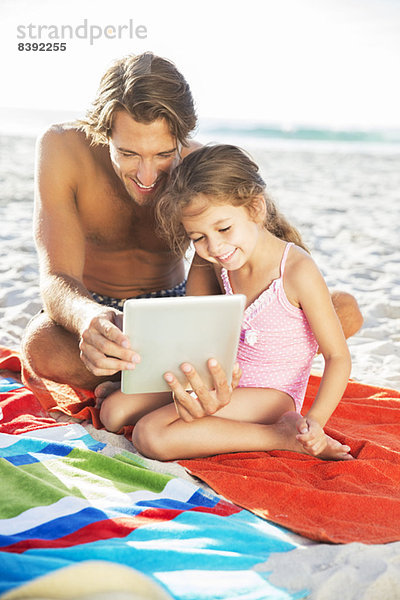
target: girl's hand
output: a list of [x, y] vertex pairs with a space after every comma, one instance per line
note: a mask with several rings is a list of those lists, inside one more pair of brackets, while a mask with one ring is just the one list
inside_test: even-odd
[[169, 372], [164, 375], [164, 379], [168, 384], [173, 393], [174, 401], [178, 414], [184, 421], [189, 422], [195, 419], [215, 414], [217, 411], [230, 402], [232, 392], [238, 385], [241, 375], [240, 367], [237, 363], [233, 369], [231, 386], [229, 385], [224, 371], [215, 359], [208, 360], [208, 367], [213, 378], [214, 386], [214, 390], [209, 390], [195, 370], [189, 363], [182, 363], [181, 369], [192, 387], [193, 392], [186, 391], [173, 374]]
[[313, 419], [304, 417], [298, 424], [299, 434], [295, 437], [302, 445], [307, 453], [311, 454], [313, 456], [317, 456], [323, 452], [327, 447], [328, 443], [328, 439], [323, 429], [319, 423]]

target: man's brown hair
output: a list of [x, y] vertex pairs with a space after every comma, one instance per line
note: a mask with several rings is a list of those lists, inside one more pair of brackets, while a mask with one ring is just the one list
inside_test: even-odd
[[115, 62], [103, 76], [95, 99], [85, 118], [77, 122], [78, 126], [85, 131], [86, 135], [91, 138], [93, 144], [107, 144], [111, 134], [113, 117], [117, 111], [126, 110], [135, 121], [147, 124], [161, 118], [165, 119], [169, 127], [171, 133], [182, 145], [187, 146], [187, 139], [190, 132], [195, 128], [197, 120], [192, 95], [188, 84], [173, 63], [150, 52], [146, 52], [140, 55], [129, 55]]

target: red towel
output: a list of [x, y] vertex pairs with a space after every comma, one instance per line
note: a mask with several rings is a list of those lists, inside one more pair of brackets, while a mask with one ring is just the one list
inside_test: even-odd
[[[205, 481], [215, 490], [234, 502], [260, 516], [318, 541], [342, 543], [353, 542], [382, 543], [400, 540], [400, 393], [392, 390], [349, 382], [342, 400], [326, 427], [328, 434], [351, 447], [356, 460], [340, 462], [324, 461], [297, 453], [284, 451], [227, 454], [203, 459], [180, 461], [190, 472]], [[31, 388], [42, 407], [48, 410], [59, 410], [68, 415], [83, 419], [91, 418], [96, 427], [101, 427], [92, 393], [38, 378], [24, 370], [22, 379]], [[19, 354], [0, 347], [0, 369], [20, 370]], [[320, 382], [320, 377], [311, 376], [306, 395], [305, 410], [312, 403]], [[37, 414], [38, 407], [31, 395], [31, 410], [26, 404], [24, 409], [46, 420], [44, 413]], [[48, 426], [42, 421], [40, 426]]]
[[[18, 377], [21, 375], [22, 383], [26, 386], [25, 391], [33, 394], [34, 401], [40, 405], [45, 412], [50, 411], [58, 411], [72, 417], [83, 421], [87, 420], [91, 421], [94, 427], [98, 429], [104, 428], [99, 415], [99, 410], [95, 405], [95, 400], [93, 391], [77, 388], [73, 388], [68, 385], [62, 384], [43, 378], [39, 377], [24, 364], [21, 361], [19, 353], [4, 347], [0, 346], [0, 370], [6, 371], [10, 371]], [[127, 439], [131, 440], [133, 427], [129, 425], [122, 428], [120, 432], [124, 434]]]
[[[19, 356], [15, 353], [5, 349], [2, 353], [0, 348], [0, 367], [2, 369], [2, 376], [7, 376], [12, 375], [12, 381], [5, 383], [1, 381], [0, 405], [0, 433], [13, 434], [20, 434], [29, 432], [36, 429], [41, 429], [60, 425], [55, 419], [50, 417], [48, 413], [41, 405], [32, 392], [21, 384], [19, 374], [20, 363]], [[7, 368], [7, 372], [3, 371]]]
[[41, 429], [60, 425], [55, 419], [50, 417], [47, 412], [42, 407], [31, 391], [23, 386], [0, 393], [0, 433], [13, 434], [20, 434], [29, 432], [37, 429]]
[[99, 410], [93, 405], [95, 404], [93, 392], [53, 382], [53, 381], [38, 377], [31, 371], [21, 364], [19, 353], [0, 346], [0, 369], [13, 371], [18, 374], [21, 372], [22, 381], [28, 389], [29, 388], [41, 405], [47, 411], [56, 410], [75, 418], [83, 420], [90, 419], [96, 428], [101, 428], [103, 427], [99, 418]]
[[[227, 454], [201, 459], [180, 461], [191, 473], [204, 481], [226, 498], [260, 516], [317, 541], [341, 543], [358, 542], [373, 544], [400, 541], [400, 392], [351, 382], [347, 386], [342, 400], [326, 427], [328, 434], [351, 447], [356, 460], [338, 462], [321, 460], [294, 452], [284, 451]], [[307, 391], [305, 409], [311, 404], [320, 383], [320, 377], [311, 376]]]

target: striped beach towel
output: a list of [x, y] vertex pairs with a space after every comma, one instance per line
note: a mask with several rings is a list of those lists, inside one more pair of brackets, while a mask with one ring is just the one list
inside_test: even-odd
[[[58, 425], [43, 423], [41, 427], [18, 434], [0, 433], [0, 598], [15, 597], [11, 594], [41, 577], [48, 576], [77, 565], [98, 565], [99, 577], [106, 564], [137, 570], [156, 584], [170, 597], [179, 599], [250, 598], [254, 600], [303, 598], [307, 595], [305, 590], [291, 592], [278, 588], [268, 581], [268, 572], [260, 567], [272, 553], [290, 552], [296, 546], [284, 530], [195, 485], [192, 481], [151, 471], [142, 458], [125, 451], [112, 457], [102, 454], [104, 445], [93, 439], [82, 426], [77, 424]], [[14, 386], [11, 380], [5, 380], [3, 386]], [[9, 390], [4, 396], [10, 402]], [[18, 384], [11, 390], [18, 392]]]

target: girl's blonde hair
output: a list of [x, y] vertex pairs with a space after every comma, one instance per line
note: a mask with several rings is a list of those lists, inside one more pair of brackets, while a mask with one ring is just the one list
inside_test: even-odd
[[206, 195], [212, 203], [221, 203], [228, 202], [235, 206], [245, 207], [251, 215], [255, 208], [257, 198], [264, 197], [266, 206], [265, 228], [278, 238], [294, 243], [308, 251], [297, 229], [291, 225], [279, 211], [270, 197], [266, 194], [264, 181], [259, 173], [259, 168], [244, 151], [234, 145], [214, 145], [203, 147], [190, 153], [173, 172], [166, 190], [156, 207], [159, 232], [178, 255], [183, 256], [189, 245], [190, 241], [182, 224], [182, 214], [198, 194]]

